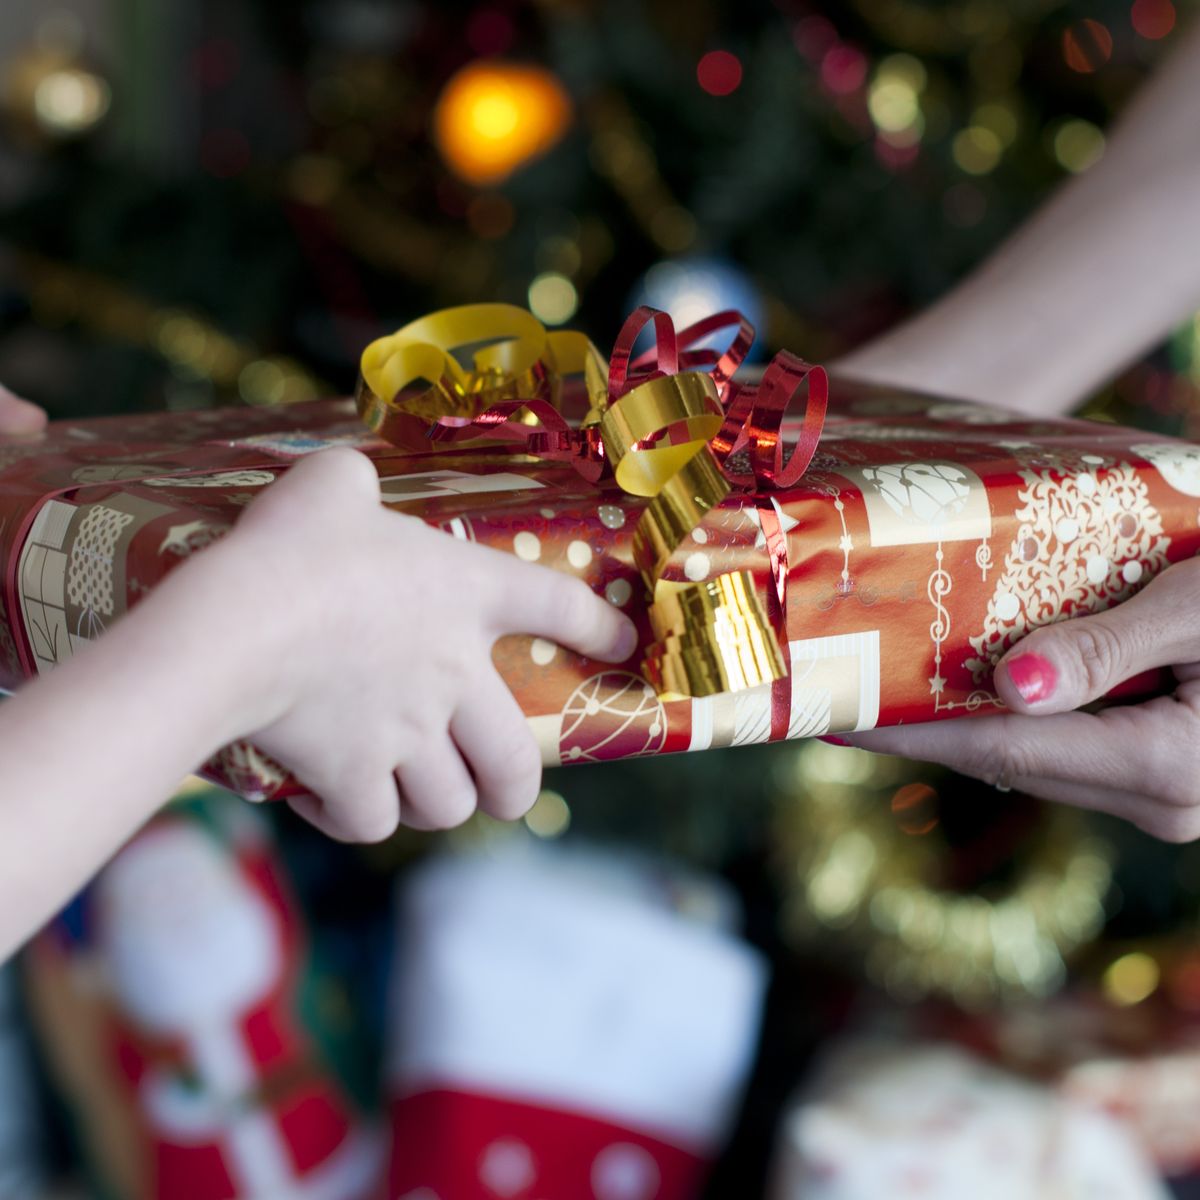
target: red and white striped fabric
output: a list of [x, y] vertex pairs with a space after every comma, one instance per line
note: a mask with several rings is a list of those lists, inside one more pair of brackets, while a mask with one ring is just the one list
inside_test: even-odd
[[[682, 914], [676, 884], [650, 868], [543, 847], [520, 847], [499, 855], [438, 859], [417, 872], [402, 898], [394, 1003], [393, 1053], [389, 1067], [393, 1140], [387, 1196], [392, 1200], [685, 1200], [698, 1195], [710, 1161], [728, 1133], [755, 1048], [767, 971], [760, 955], [726, 929]], [[690, 883], [683, 894], [715, 911], [730, 908], [719, 892]]]

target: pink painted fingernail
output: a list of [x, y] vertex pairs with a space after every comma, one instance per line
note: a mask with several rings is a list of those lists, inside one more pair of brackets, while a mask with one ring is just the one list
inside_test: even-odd
[[1024, 702], [1028, 704], [1034, 704], [1046, 701], [1052, 697], [1058, 682], [1056, 669], [1050, 661], [1039, 654], [1028, 652], [1019, 655], [1006, 663], [1005, 668], [1014, 686]]
[[843, 747], [847, 747], [851, 745], [849, 741], [843, 738], [833, 735], [819, 736], [818, 740], [836, 746]]

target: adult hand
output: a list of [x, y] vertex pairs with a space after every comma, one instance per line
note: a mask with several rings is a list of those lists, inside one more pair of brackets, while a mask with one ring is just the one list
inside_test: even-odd
[[47, 415], [40, 407], [20, 398], [0, 385], [0, 436], [30, 434], [39, 432], [47, 425]]
[[[1015, 788], [1045, 799], [1116, 814], [1165, 841], [1182, 842], [1200, 838], [1200, 562], [1200, 558], [1172, 566], [1128, 601], [1104, 613], [1067, 620], [1032, 632], [1005, 655], [996, 668], [995, 687], [1011, 712], [1004, 715], [877, 730], [847, 738], [865, 749], [938, 763], [1004, 788]], [[1177, 684], [1173, 694], [1093, 712], [1076, 711], [1141, 672], [1168, 666]]]

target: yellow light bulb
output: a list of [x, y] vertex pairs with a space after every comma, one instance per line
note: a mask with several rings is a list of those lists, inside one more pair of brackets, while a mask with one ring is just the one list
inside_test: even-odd
[[450, 168], [465, 181], [478, 185], [497, 184], [527, 162], [549, 150], [564, 134], [571, 120], [571, 101], [556, 76], [542, 68], [491, 61], [468, 64], [448, 81], [438, 101], [434, 116], [434, 132], [439, 151]]
[[488, 94], [482, 94], [475, 100], [471, 113], [471, 123], [474, 130], [479, 136], [490, 139], [502, 139], [512, 134], [519, 124], [520, 115], [517, 107], [510, 96], [499, 92]]

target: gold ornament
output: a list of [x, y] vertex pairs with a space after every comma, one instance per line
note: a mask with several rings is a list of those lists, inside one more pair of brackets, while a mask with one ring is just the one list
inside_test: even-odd
[[1009, 882], [964, 893], [938, 885], [948, 847], [936, 831], [927, 796], [913, 785], [913, 765], [903, 760], [813, 742], [790, 753], [781, 772], [777, 813], [778, 862], [786, 893], [781, 919], [785, 937], [798, 946], [836, 938], [840, 948], [860, 960], [869, 979], [904, 1001], [938, 994], [969, 1008], [1054, 992], [1065, 982], [1067, 958], [1098, 936], [1105, 920], [1104, 900], [1111, 881], [1111, 850], [1090, 833], [1080, 812], [1061, 806], [1047, 806], [1035, 838]]

